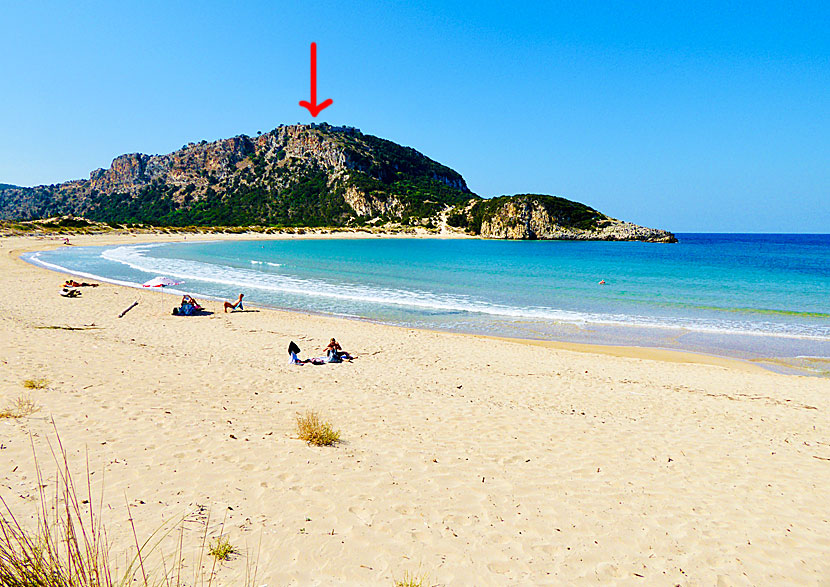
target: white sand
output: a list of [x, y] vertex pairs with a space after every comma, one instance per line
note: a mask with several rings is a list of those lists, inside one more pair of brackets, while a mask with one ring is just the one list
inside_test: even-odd
[[[241, 585], [258, 555], [257, 585], [389, 585], [407, 571], [428, 574], [430, 585], [622, 584], [626, 585], [830, 585], [830, 380], [773, 374], [747, 364], [724, 360], [704, 365], [694, 357], [632, 348], [623, 356], [468, 336], [411, 330], [324, 317], [263, 310], [223, 315], [219, 302], [206, 302], [213, 316], [180, 318], [169, 315], [176, 297], [109, 285], [84, 289], [81, 299], [62, 299], [57, 292], [65, 276], [28, 265], [17, 258], [19, 252], [57, 244], [30, 238], [3, 238], [0, 243], [3, 294], [0, 298], [0, 408], [23, 393], [23, 379], [48, 378], [48, 389], [30, 392], [42, 409], [29, 418], [0, 420], [0, 494], [24, 521], [35, 512], [37, 491], [30, 433], [47, 479], [55, 479], [48, 446], [53, 418], [80, 481], [87, 453], [96, 488], [104, 477], [104, 517], [115, 558], [122, 562], [133, 541], [125, 498], [141, 537], [184, 515], [185, 570], [192, 579], [208, 511], [208, 536], [217, 537], [224, 516], [226, 533], [243, 554], [219, 567], [213, 585]], [[322, 411], [342, 431], [343, 443], [335, 448], [310, 447], [294, 437], [294, 416], [310, 407]], [[287, 364], [286, 346], [293, 338], [307, 355], [317, 355], [332, 335], [360, 357], [352, 364], [298, 367]], [[135, 237], [73, 237], [75, 244], [102, 244]], [[142, 302], [121, 320], [115, 316], [137, 298]], [[177, 541], [172, 535], [162, 546], [169, 554]], [[46, 329], [50, 326], [87, 327], [82, 330]]]

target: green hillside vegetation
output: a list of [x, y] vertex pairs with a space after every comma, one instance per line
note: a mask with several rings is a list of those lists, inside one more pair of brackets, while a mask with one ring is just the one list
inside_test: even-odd
[[92, 220], [109, 223], [136, 223], [160, 226], [250, 226], [254, 225], [287, 226], [343, 226], [350, 216], [350, 209], [342, 198], [328, 190], [324, 173], [317, 171], [298, 176], [286, 187], [281, 189], [274, 184], [259, 185], [237, 184], [221, 194], [209, 187], [203, 199], [194, 200], [187, 197], [193, 191], [192, 184], [184, 188], [184, 202], [178, 205], [172, 196], [181, 190], [175, 186], [155, 183], [141, 190], [135, 197], [125, 193], [101, 194], [86, 216]]

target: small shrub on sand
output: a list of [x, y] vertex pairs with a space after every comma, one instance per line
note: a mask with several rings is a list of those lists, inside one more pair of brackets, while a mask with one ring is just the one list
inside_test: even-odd
[[395, 587], [427, 587], [428, 583], [428, 579], [426, 575], [416, 574], [411, 574], [407, 571], [401, 579], [395, 579], [394, 582]]
[[322, 420], [320, 416], [316, 411], [311, 410], [302, 415], [298, 415], [296, 421], [297, 434], [300, 439], [317, 446], [330, 446], [335, 444], [340, 441], [340, 430], [335, 431], [329, 422]]
[[227, 561], [231, 554], [235, 554], [237, 552], [234, 546], [230, 542], [228, 537], [223, 538], [221, 537], [217, 539], [216, 543], [210, 545], [209, 554], [219, 561]]
[[14, 418], [14, 419], [26, 417], [36, 412], [40, 409], [32, 399], [24, 396], [19, 396], [11, 406], [0, 410], [0, 419], [7, 418]]
[[28, 379], [24, 380], [22, 384], [24, 388], [32, 390], [43, 389], [47, 387], [49, 383], [48, 379], [42, 378], [38, 378], [36, 379]]

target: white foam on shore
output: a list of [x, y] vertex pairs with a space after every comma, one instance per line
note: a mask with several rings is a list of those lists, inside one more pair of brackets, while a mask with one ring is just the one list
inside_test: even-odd
[[[337, 301], [409, 308], [430, 312], [469, 313], [546, 322], [586, 325], [590, 324], [646, 327], [699, 332], [713, 334], [783, 337], [830, 342], [830, 328], [825, 336], [807, 325], [687, 318], [657, 318], [648, 316], [578, 312], [538, 306], [516, 307], [492, 303], [466, 295], [442, 294], [426, 291], [385, 288], [334, 282], [318, 279], [309, 279], [280, 274], [266, 273], [256, 270], [182, 259], [156, 258], [145, 255], [147, 250], [159, 244], [121, 246], [104, 250], [100, 257], [149, 274], [162, 274], [179, 279], [204, 282], [241, 289], [256, 289], [266, 292]], [[332, 308], [334, 314], [354, 313], [354, 309], [345, 309], [341, 312]], [[254, 266], [263, 263], [274, 266], [281, 264], [258, 261], [250, 261]]]
[[80, 271], [45, 261], [40, 258], [40, 253], [34, 253], [26, 258], [29, 262], [59, 272], [87, 278], [97, 281], [128, 287], [143, 287], [140, 283], [133, 282], [109, 278], [86, 272]]

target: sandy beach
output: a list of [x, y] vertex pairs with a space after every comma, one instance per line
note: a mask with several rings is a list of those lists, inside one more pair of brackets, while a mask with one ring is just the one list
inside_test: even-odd
[[[32, 445], [49, 484], [55, 477], [48, 441], [55, 442], [53, 419], [76, 476], [83, 478], [87, 459], [96, 492], [103, 486], [102, 512], [115, 560], [123, 562], [133, 543], [130, 515], [141, 539], [165, 524], [182, 527], [185, 575], [194, 577], [206, 525], [209, 540], [224, 532], [240, 553], [217, 567], [213, 585], [242, 585], [254, 565], [257, 585], [391, 585], [407, 572], [427, 577], [427, 585], [830, 585], [830, 380], [771, 373], [749, 363], [656, 350], [537, 344], [403, 328], [247, 306], [245, 312], [223, 313], [220, 301], [204, 302], [211, 315], [185, 318], [169, 315], [178, 298], [160, 293], [104, 284], [70, 300], [57, 295], [65, 276], [20, 261], [20, 252], [60, 246], [59, 241], [14, 236], [0, 239], [0, 408], [27, 394], [41, 409], [25, 419], [0, 419], [0, 494], [24, 523], [36, 512], [38, 491]], [[332, 448], [309, 446], [295, 437], [295, 416], [309, 409], [319, 410], [341, 431], [343, 442]], [[317, 366], [288, 364], [286, 345], [294, 339], [308, 356], [317, 356], [333, 335], [359, 358], [352, 363]], [[75, 245], [139, 241], [135, 236], [72, 237]], [[44, 389], [25, 390], [23, 380], [46, 379]], [[160, 548], [173, 553], [179, 535], [175, 530]], [[176, 240], [177, 235], [140, 236], [142, 240]], [[140, 303], [122, 318], [116, 316], [137, 299]], [[208, 573], [213, 560], [205, 556], [201, 563]]]

